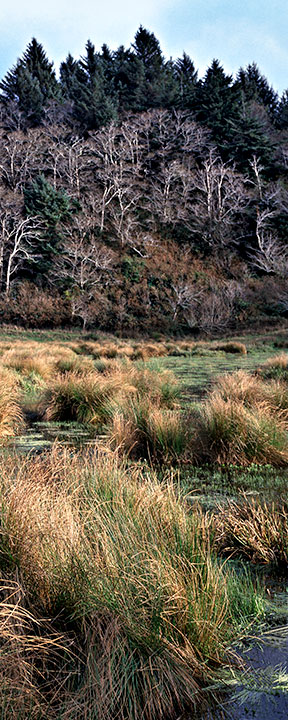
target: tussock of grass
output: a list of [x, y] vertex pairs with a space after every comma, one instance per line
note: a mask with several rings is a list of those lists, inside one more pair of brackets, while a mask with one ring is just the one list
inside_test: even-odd
[[73, 357], [60, 358], [56, 363], [56, 371], [63, 374], [72, 373], [82, 375], [89, 373], [95, 372], [95, 364], [92, 358], [84, 356], [80, 357], [76, 355]]
[[153, 372], [144, 367], [137, 367], [128, 363], [120, 366], [119, 362], [107, 368], [103, 373], [87, 373], [82, 375], [72, 372], [56, 377], [49, 385], [43, 394], [42, 403], [46, 410], [46, 416], [48, 420], [71, 420], [84, 423], [89, 423], [96, 427], [113, 422], [113, 416], [118, 413], [122, 403], [126, 407], [129, 399], [133, 396], [138, 399], [135, 403], [135, 408], [143, 398], [142, 406], [147, 407], [146, 418], [148, 410], [152, 416], [155, 407], [163, 407], [169, 409], [175, 407], [179, 392], [178, 386], [170, 372]]
[[256, 405], [249, 409], [242, 403], [229, 398], [225, 399], [215, 390], [199, 410], [194, 421], [195, 432], [194, 443], [195, 458], [201, 462], [247, 465], [251, 463], [265, 464], [269, 463], [276, 467], [286, 466], [288, 462], [288, 452], [287, 435], [284, 422], [278, 417], [271, 415], [269, 406], [263, 403]]
[[287, 385], [279, 380], [273, 380], [269, 382], [265, 382], [258, 376], [252, 375], [242, 370], [229, 374], [224, 374], [216, 379], [215, 384], [218, 392], [224, 400], [229, 400], [245, 405], [248, 409], [259, 406], [266, 407], [266, 411], [276, 416], [281, 420], [287, 420], [288, 412], [288, 390]]
[[20, 430], [23, 423], [23, 415], [20, 407], [19, 398], [19, 389], [17, 380], [14, 374], [5, 368], [0, 368], [0, 439], [4, 439], [15, 435]]
[[281, 353], [279, 354], [267, 359], [263, 366], [265, 368], [276, 368], [287, 369], [288, 365], [288, 355], [285, 353]]
[[114, 414], [109, 430], [109, 435], [112, 446], [133, 457], [141, 457], [161, 461], [173, 460], [184, 456], [187, 446], [187, 436], [181, 412], [155, 406], [155, 401], [148, 396], [141, 397], [137, 396], [120, 406]]
[[[32, 679], [44, 700], [54, 698], [49, 707], [50, 717], [92, 720], [96, 716], [104, 720], [122, 718], [133, 720], [171, 719], [197, 705], [201, 699], [201, 687], [211, 680], [214, 670], [223, 660], [227, 661], [227, 645], [262, 608], [249, 580], [240, 579], [215, 559], [208, 517], [196, 507], [189, 515], [175, 493], [172, 483], [159, 482], [153, 472], [142, 474], [139, 466], [119, 467], [116, 456], [107, 451], [77, 455], [55, 448], [49, 456], [25, 460], [15, 459], [1, 468], [2, 512], [1, 559], [3, 571], [17, 566], [26, 586], [30, 613], [46, 613], [55, 618], [64, 646], [73, 640], [73, 655], [67, 658], [67, 679], [63, 673], [63, 655], [45, 667], [45, 684], [42, 677]], [[30, 669], [38, 665], [33, 656], [26, 656], [28, 685], [30, 681]], [[54, 683], [62, 671], [61, 693]]]
[[222, 550], [229, 553], [240, 554], [256, 562], [272, 563], [287, 566], [288, 562], [288, 507], [286, 502], [278, 503], [273, 502], [268, 504], [258, 499], [244, 497], [238, 501], [229, 500], [225, 507], [219, 507], [215, 519], [215, 526], [217, 530], [217, 542]]
[[31, 349], [24, 350], [16, 349], [12, 349], [3, 355], [2, 360], [3, 365], [16, 371], [24, 375], [28, 375], [35, 373], [46, 379], [51, 375], [51, 364], [43, 357], [35, 355]]
[[[38, 618], [25, 607], [25, 594], [20, 584], [16, 581], [0, 579], [0, 697], [1, 717], [13, 720], [17, 720], [26, 718], [30, 720], [50, 717], [54, 717], [53, 706], [49, 709], [52, 694], [57, 695], [60, 690], [64, 675], [61, 671], [65, 669], [65, 659], [66, 649], [63, 644], [63, 637], [52, 631], [49, 622]], [[47, 693], [43, 678], [49, 676], [49, 670], [53, 679], [53, 688]]]
[[247, 349], [245, 344], [240, 342], [234, 341], [225, 341], [227, 342], [222, 342], [211, 345], [211, 349], [220, 350], [225, 352], [226, 353], [239, 354], [246, 355], [247, 353]]
[[57, 377], [44, 392], [42, 401], [44, 406], [46, 406], [46, 414], [47, 420], [72, 421], [76, 421], [80, 423], [90, 423], [96, 425], [101, 424], [107, 420], [109, 416], [109, 407], [107, 404], [109, 400], [116, 392], [118, 388], [117, 383], [92, 373], [84, 375], [80, 375], [71, 372], [67, 375]]
[[265, 379], [276, 379], [281, 380], [287, 384], [288, 384], [288, 354], [282, 353], [268, 359], [258, 371], [259, 376]]

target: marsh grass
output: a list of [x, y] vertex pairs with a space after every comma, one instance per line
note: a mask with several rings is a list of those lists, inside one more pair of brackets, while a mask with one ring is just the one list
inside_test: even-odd
[[[64, 647], [73, 639], [73, 657], [69, 658], [66, 675], [63, 671], [63, 654], [45, 669], [45, 683], [35, 674], [32, 681], [42, 698], [55, 698], [47, 717], [87, 719], [98, 718], [107, 719], [147, 720], [175, 718], [177, 714], [197, 708], [203, 699], [201, 688], [212, 679], [216, 668], [228, 660], [227, 646], [233, 637], [243, 633], [254, 617], [263, 612], [263, 604], [247, 575], [241, 576], [216, 559], [211, 520], [196, 504], [190, 514], [178, 498], [171, 478], [160, 483], [154, 473], [137, 465], [121, 466], [116, 455], [107, 450], [78, 454], [55, 446], [49, 455], [25, 460], [11, 457], [1, 468], [2, 515], [1, 553], [2, 573], [17, 569], [27, 590], [28, 613], [37, 617], [49, 614]], [[26, 656], [28, 685], [36, 660]], [[59, 672], [62, 677], [61, 693], [57, 691]]]
[[269, 463], [276, 467], [285, 467], [288, 463], [288, 450], [286, 426], [281, 417], [276, 417], [271, 414], [270, 407], [263, 403], [248, 408], [242, 403], [229, 398], [225, 400], [220, 393], [214, 391], [197, 411], [193, 419], [195, 431], [193, 443], [194, 455], [199, 462], [205, 462], [244, 465], [248, 465], [252, 463], [263, 464]]
[[257, 370], [258, 375], [264, 379], [270, 380], [273, 379], [281, 381], [288, 384], [288, 355], [285, 353], [281, 353], [279, 354], [267, 359], [265, 363]]
[[109, 406], [106, 404], [116, 391], [116, 384], [104, 378], [93, 373], [82, 375], [71, 371], [68, 375], [59, 375], [47, 388], [44, 392], [42, 400], [43, 406], [46, 406], [46, 416], [47, 420], [65, 421], [74, 421], [85, 424], [101, 425], [109, 417]]
[[64, 647], [65, 639], [53, 630], [49, 621], [38, 617], [27, 609], [25, 594], [22, 587], [18, 581], [0, 579], [0, 711], [2, 720], [32, 720], [57, 717], [53, 710], [53, 694], [56, 698], [66, 675], [65, 666], [69, 652], [69, 641]]
[[214, 384], [218, 392], [223, 399], [233, 401], [242, 404], [248, 408], [266, 407], [266, 411], [282, 420], [287, 420], [288, 412], [288, 388], [286, 383], [280, 380], [275, 380], [265, 381], [258, 375], [253, 375], [241, 370], [232, 373], [228, 373], [216, 378]]
[[13, 372], [0, 367], [0, 439], [4, 439], [15, 435], [20, 430], [23, 425], [23, 414], [20, 405], [20, 394], [18, 381]]
[[182, 414], [178, 411], [165, 408], [155, 405], [155, 400], [148, 396], [137, 396], [120, 405], [114, 413], [111, 423], [108, 429], [108, 436], [113, 447], [126, 454], [133, 457], [143, 457], [155, 461], [165, 462], [175, 460], [183, 459], [187, 448], [187, 434], [184, 424]]
[[218, 508], [215, 517], [215, 524], [217, 535], [217, 542], [222, 550], [227, 553], [239, 554], [255, 562], [273, 563], [287, 567], [288, 563], [288, 506], [286, 501], [268, 502], [261, 500], [244, 496], [237, 501], [229, 500], [226, 505]]
[[205, 462], [247, 465], [252, 463], [261, 464], [269, 463], [276, 467], [285, 467], [288, 462], [288, 437], [287, 433], [288, 401], [287, 387], [279, 381], [265, 382], [260, 378], [240, 370], [233, 373], [228, 373], [217, 378], [214, 385], [203, 404], [194, 412], [194, 436], [193, 445], [196, 458]]

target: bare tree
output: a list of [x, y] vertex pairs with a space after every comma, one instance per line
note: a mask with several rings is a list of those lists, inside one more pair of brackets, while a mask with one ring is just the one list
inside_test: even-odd
[[43, 225], [41, 221], [37, 216], [24, 219], [20, 216], [5, 210], [1, 215], [0, 220], [1, 234], [0, 257], [0, 276], [2, 283], [5, 275], [5, 296], [7, 300], [10, 294], [11, 282], [25, 262], [34, 263], [39, 257], [39, 253], [36, 241], [40, 241], [43, 230]]
[[287, 277], [288, 273], [288, 249], [282, 245], [272, 233], [265, 234], [261, 234], [260, 241], [258, 244], [258, 249], [249, 255], [251, 266], [259, 270], [268, 274], [275, 274], [281, 277]]
[[194, 207], [195, 230], [201, 233], [206, 243], [211, 247], [224, 247], [230, 244], [235, 246], [239, 239], [235, 232], [235, 222], [238, 213], [248, 205], [249, 199], [247, 188], [247, 179], [238, 173], [233, 166], [223, 162], [212, 148], [200, 169], [196, 172], [194, 182], [197, 197]]
[[168, 300], [173, 312], [172, 320], [175, 322], [180, 312], [182, 312], [189, 326], [192, 327], [197, 324], [197, 310], [203, 296], [203, 289], [196, 286], [183, 278], [179, 278], [178, 282], [172, 285], [173, 294]]
[[62, 253], [55, 261], [53, 272], [58, 280], [63, 279], [67, 286], [71, 304], [72, 317], [76, 316], [81, 317], [84, 330], [89, 318], [89, 308], [97, 290], [106, 286], [113, 267], [114, 254], [101, 243], [88, 228], [84, 217], [75, 219], [74, 227], [67, 231]]

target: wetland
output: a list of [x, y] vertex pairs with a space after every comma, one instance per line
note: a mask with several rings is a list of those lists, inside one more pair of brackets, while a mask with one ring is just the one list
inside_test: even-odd
[[[288, 449], [287, 423], [288, 409], [286, 336], [282, 333], [218, 341], [129, 341], [107, 338], [64, 337], [30, 333], [0, 338], [1, 412], [1, 571], [0, 601], [3, 618], [0, 639], [4, 652], [1, 666], [3, 718], [93, 718], [124, 718], [130, 720], [164, 718], [219, 718], [284, 720], [287, 716], [288, 526], [287, 485]], [[16, 659], [20, 668], [16, 681], [11, 670]]]

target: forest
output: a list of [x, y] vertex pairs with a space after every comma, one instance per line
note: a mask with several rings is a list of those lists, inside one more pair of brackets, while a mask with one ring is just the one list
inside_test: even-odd
[[0, 321], [30, 327], [82, 326], [121, 333], [211, 333], [280, 322], [288, 316], [288, 254], [287, 245], [288, 215], [288, 89], [280, 98], [254, 62], [231, 77], [215, 58], [202, 79], [187, 53], [175, 60], [166, 60], [155, 34], [140, 26], [130, 49], [121, 46], [113, 52], [105, 43], [99, 52], [89, 39], [82, 57], [78, 61], [69, 54], [61, 64], [58, 76], [42, 45], [33, 37], [23, 55], [0, 82]]

